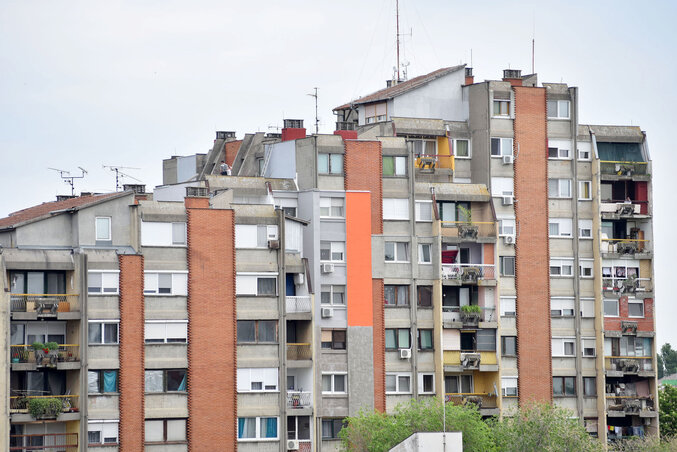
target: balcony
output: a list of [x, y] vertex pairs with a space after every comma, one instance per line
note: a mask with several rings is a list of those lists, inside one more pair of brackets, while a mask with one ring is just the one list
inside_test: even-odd
[[443, 280], [456, 282], [460, 284], [495, 285], [495, 265], [491, 264], [441, 264], [441, 275]]
[[498, 366], [497, 362], [496, 351], [482, 351], [472, 350], [454, 351], [444, 350], [444, 361], [445, 371], [456, 372], [461, 372], [467, 370], [477, 369], [482, 372], [494, 372], [498, 371]]
[[78, 452], [78, 433], [53, 433], [51, 434], [12, 435], [10, 434], [9, 451], [23, 451]]
[[625, 375], [637, 375], [647, 377], [653, 377], [655, 373], [653, 369], [653, 361], [652, 357], [617, 356], [606, 356], [604, 357], [606, 375], [610, 377], [621, 377]]
[[80, 315], [68, 315], [71, 311], [75, 311], [79, 310], [78, 301], [79, 294], [31, 294], [11, 293], [10, 298], [11, 311], [13, 319], [32, 320], [39, 318], [51, 317], [63, 319], [77, 319]]
[[287, 351], [287, 361], [306, 361], [310, 362], [312, 358], [312, 349], [310, 343], [286, 343]]
[[601, 240], [601, 252], [603, 258], [616, 258], [627, 255], [637, 259], [644, 258], [650, 258], [652, 253], [649, 240], [637, 239], [603, 238]]
[[644, 418], [648, 418], [657, 417], [657, 413], [655, 409], [654, 402], [651, 397], [642, 397], [635, 395], [624, 395], [606, 394], [606, 405], [608, 417], [622, 417], [635, 415]]
[[[497, 322], [496, 311], [494, 307], [486, 307], [480, 306], [481, 311], [474, 316], [462, 312], [460, 306], [443, 306], [443, 322], [445, 328], [459, 328], [463, 326], [477, 326], [483, 322]], [[492, 327], [492, 325], [486, 325], [482, 327]]]
[[56, 419], [59, 421], [64, 421], [79, 420], [79, 399], [78, 395], [28, 395], [26, 393], [10, 396], [10, 412], [12, 422], [31, 422], [36, 420], [51, 419]]
[[12, 366], [12, 370], [29, 371], [37, 369], [39, 367], [55, 367], [60, 370], [80, 369], [80, 347], [76, 344], [59, 344], [57, 349], [53, 350], [34, 349], [32, 345], [25, 345], [10, 345], [10, 358]]
[[637, 201], [637, 200], [629, 202], [621, 200], [616, 201], [602, 202], [600, 205], [600, 211], [603, 220], [612, 220], [638, 218], [648, 218], [648, 201]]
[[289, 313], [311, 313], [311, 300], [310, 296], [286, 296], [285, 302], [286, 304], [286, 311], [289, 315]]
[[312, 393], [303, 391], [291, 391], [291, 390], [287, 392], [287, 409], [295, 409], [310, 408], [312, 405]]
[[[600, 172], [603, 180], [639, 179], [646, 179], [648, 175], [648, 166], [647, 162], [635, 161], [622, 161], [600, 160]], [[638, 178], [635, 176], [641, 176]]]
[[492, 221], [471, 222], [455, 221], [440, 221], [441, 229], [441, 234], [443, 238], [456, 238], [460, 242], [472, 241], [473, 242], [494, 242], [496, 238], [496, 223]]
[[451, 402], [455, 405], [475, 405], [483, 416], [491, 416], [499, 414], [496, 395], [492, 393], [445, 393], [445, 402]]

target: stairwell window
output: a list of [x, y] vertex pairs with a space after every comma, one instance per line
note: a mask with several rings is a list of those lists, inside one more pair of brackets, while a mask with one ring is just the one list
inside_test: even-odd
[[571, 198], [571, 179], [548, 179], [548, 194], [549, 198]]
[[318, 153], [318, 174], [326, 174], [339, 175], [343, 173], [343, 154], [336, 154]]
[[513, 156], [513, 138], [491, 138], [491, 156], [494, 157]]
[[113, 241], [112, 240], [111, 221], [111, 217], [95, 217], [96, 241], [107, 242]]
[[385, 241], [385, 262], [402, 262], [404, 263], [409, 262], [409, 244], [406, 242], [395, 242]]
[[411, 394], [411, 373], [386, 373], [386, 394]]
[[592, 182], [590, 181], [579, 181], [579, 188], [578, 199], [583, 201], [592, 199]]
[[549, 119], [569, 119], [570, 115], [569, 112], [570, 102], [567, 100], [547, 100], [547, 115]]
[[402, 156], [383, 156], [382, 159], [383, 172], [383, 176], [406, 176], [406, 157]]
[[515, 256], [499, 256], [500, 270], [500, 276], [515, 277]]

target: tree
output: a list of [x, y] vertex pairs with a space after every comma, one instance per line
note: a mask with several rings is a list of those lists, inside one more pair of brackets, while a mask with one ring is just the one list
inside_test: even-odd
[[659, 417], [661, 438], [665, 438], [671, 437], [677, 435], [677, 387], [669, 385], [665, 385], [660, 388], [658, 395], [659, 403]]
[[[437, 397], [419, 401], [412, 400], [406, 404], [400, 404], [395, 409], [395, 414], [389, 415], [375, 411], [360, 411], [357, 416], [346, 418], [346, 424], [339, 434], [344, 449], [348, 451], [365, 452], [385, 452], [414, 433], [418, 432], [443, 431], [443, 404]], [[463, 435], [463, 444], [465, 452], [495, 451], [492, 432], [488, 425], [483, 421], [480, 412], [473, 406], [457, 406], [447, 403], [446, 410], [446, 431], [461, 431]]]
[[498, 452], [523, 452], [527, 451], [568, 452], [600, 452], [604, 450], [602, 443], [588, 434], [582, 424], [577, 420], [573, 418], [574, 414], [568, 410], [548, 404], [540, 404], [534, 403], [518, 410], [510, 417], [506, 417], [501, 421], [495, 421], [493, 426], [494, 438]]
[[664, 377], [665, 373], [664, 364], [660, 353], [657, 353], [657, 370], [658, 378], [660, 379]]
[[677, 373], [677, 351], [673, 350], [670, 344], [666, 342], [661, 348], [661, 356], [665, 375], [669, 375]]

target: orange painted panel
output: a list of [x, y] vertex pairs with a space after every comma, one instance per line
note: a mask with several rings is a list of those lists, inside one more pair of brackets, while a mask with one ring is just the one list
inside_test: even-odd
[[347, 270], [347, 320], [348, 326], [373, 326], [372, 287], [371, 233], [371, 194], [367, 192], [346, 192], [346, 235], [347, 239], [346, 246]]

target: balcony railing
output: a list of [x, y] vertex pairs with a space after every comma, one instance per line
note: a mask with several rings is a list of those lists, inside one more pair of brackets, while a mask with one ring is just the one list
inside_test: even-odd
[[603, 277], [603, 290], [606, 292], [613, 292], [619, 294], [625, 293], [646, 292], [652, 292], [653, 287], [651, 278], [637, 278], [633, 276], [627, 278], [619, 277], [607, 277]]
[[311, 305], [310, 296], [286, 296], [286, 313], [307, 313], [311, 312]]
[[442, 264], [442, 279], [453, 280], [457, 280], [463, 283], [475, 283], [480, 280], [495, 280], [495, 266], [491, 264]]
[[356, 129], [356, 123], [351, 121], [337, 121], [336, 124], [336, 130], [338, 131], [345, 130], [349, 130], [351, 131]]
[[79, 399], [78, 395], [72, 395], [22, 395], [10, 396], [10, 411], [15, 413], [28, 412], [28, 410], [31, 400], [41, 399], [56, 400], [60, 400], [62, 404], [61, 412], [65, 413], [74, 411], [78, 411], [79, 407], [78, 400]]
[[611, 200], [613, 201], [603, 202], [600, 205], [600, 212], [603, 214], [615, 214], [623, 216], [630, 216], [644, 214], [644, 215], [648, 213], [648, 201], [639, 201], [635, 200], [628, 202], [621, 200], [617, 201]]
[[476, 405], [478, 409], [493, 409], [497, 408], [496, 394], [488, 393], [445, 393], [445, 402], [453, 402], [454, 405], [468, 405], [472, 404]]
[[[463, 321], [461, 314], [460, 307], [458, 306], [443, 306], [443, 321], [449, 321], [456, 322]], [[481, 306], [481, 312], [479, 315], [479, 322], [491, 322], [496, 321], [496, 312], [495, 308], [491, 307], [485, 307]]]
[[10, 293], [11, 312], [36, 312], [39, 314], [48, 314], [55, 315], [59, 312], [66, 312], [71, 310], [71, 305], [75, 308], [78, 294], [24, 294]]
[[441, 221], [441, 231], [443, 237], [459, 237], [460, 239], [471, 240], [475, 240], [479, 238], [496, 238], [496, 222], [473, 222], [451, 221]]
[[417, 169], [424, 170], [428, 170], [432, 172], [437, 168], [442, 168], [453, 169], [453, 156], [449, 155], [441, 154], [416, 154], [414, 164]]
[[621, 161], [600, 161], [600, 170], [602, 174], [614, 175], [619, 176], [646, 175], [647, 173], [647, 162]]
[[312, 392], [296, 391], [287, 391], [287, 407], [293, 409], [306, 408], [312, 406]]
[[46, 434], [18, 435], [10, 435], [9, 451], [47, 451], [52, 452], [56, 451], [61, 452], [78, 452], [78, 433], [48, 433]]
[[653, 371], [653, 366], [652, 357], [615, 356], [605, 356], [605, 370], [612, 371], [620, 371], [626, 373], [636, 373], [644, 371]]
[[652, 251], [650, 249], [650, 241], [642, 239], [626, 239], [606, 238], [602, 238], [601, 251], [603, 253], [634, 254]]
[[42, 350], [34, 350], [32, 345], [10, 345], [11, 363], [35, 363], [38, 365], [55, 365], [59, 362], [75, 362], [80, 361], [79, 345], [75, 344], [60, 344], [58, 349], [49, 351], [46, 353]]
[[641, 397], [637, 395], [623, 395], [607, 394], [606, 397], [607, 410], [609, 413], [614, 412], [622, 412], [631, 415], [638, 415], [642, 412], [651, 412], [655, 411], [655, 407], [653, 399], [650, 397]]
[[312, 351], [310, 343], [287, 343], [287, 360], [308, 360], [312, 358]]

